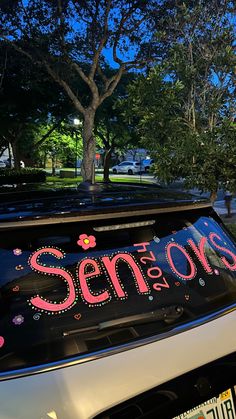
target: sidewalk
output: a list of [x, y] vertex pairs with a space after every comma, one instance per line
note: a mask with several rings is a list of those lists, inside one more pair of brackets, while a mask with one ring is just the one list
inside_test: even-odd
[[214, 209], [222, 219], [223, 220], [225, 224], [236, 224], [236, 198], [232, 199], [231, 210], [231, 212], [232, 216], [228, 218], [227, 215], [227, 209], [226, 209], [224, 200], [218, 201], [216, 201], [214, 205]]

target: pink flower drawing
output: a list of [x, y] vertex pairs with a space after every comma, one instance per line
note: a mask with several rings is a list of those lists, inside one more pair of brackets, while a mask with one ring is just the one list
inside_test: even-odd
[[89, 236], [86, 234], [81, 234], [79, 237], [79, 241], [78, 239], [77, 244], [83, 248], [85, 250], [92, 248], [96, 246], [96, 239], [95, 237], [91, 235]]

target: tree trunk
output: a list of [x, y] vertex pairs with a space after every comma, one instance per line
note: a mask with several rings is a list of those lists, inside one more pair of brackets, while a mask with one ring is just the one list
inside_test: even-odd
[[213, 191], [211, 191], [210, 196], [210, 200], [212, 204], [213, 206], [217, 197], [217, 191], [215, 190]]
[[52, 176], [56, 176], [56, 157], [54, 153], [52, 155]]
[[12, 164], [12, 151], [10, 143], [8, 141], [8, 145], [7, 149], [8, 147], [9, 162], [9, 166], [11, 169], [13, 165]]
[[95, 139], [93, 133], [95, 112], [90, 110], [84, 115], [83, 132], [83, 159], [81, 167], [81, 172], [83, 179], [83, 181], [88, 182], [92, 184], [94, 183], [94, 172], [95, 150], [95, 146], [96, 148]]
[[104, 164], [103, 179], [104, 182], [110, 182], [109, 174], [110, 162], [111, 160], [112, 148], [107, 149], [109, 150], [105, 150], [104, 160]]
[[43, 158], [43, 167], [45, 170], [46, 166], [47, 158], [47, 154], [45, 151]]
[[11, 145], [13, 156], [14, 162], [14, 166], [16, 169], [20, 169], [20, 157], [18, 152], [17, 141], [13, 141], [12, 140]]

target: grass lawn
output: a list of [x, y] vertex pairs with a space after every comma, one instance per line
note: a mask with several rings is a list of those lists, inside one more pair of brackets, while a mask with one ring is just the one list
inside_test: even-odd
[[[80, 176], [75, 177], [77, 178], [60, 178], [56, 176], [55, 177], [51, 176], [47, 176], [46, 181], [49, 182], [67, 185], [78, 183], [82, 182], [82, 177]], [[133, 183], [143, 183], [141, 184], [148, 183], [154, 183], [147, 180], [143, 180], [143, 178], [141, 182], [136, 178], [133, 179], [132, 176], [128, 176], [130, 177], [124, 177], [120, 178], [112, 177], [111, 180], [113, 182], [117, 182], [121, 183], [126, 182]], [[101, 175], [96, 175], [95, 179], [97, 182], [101, 182], [103, 178], [103, 176]]]

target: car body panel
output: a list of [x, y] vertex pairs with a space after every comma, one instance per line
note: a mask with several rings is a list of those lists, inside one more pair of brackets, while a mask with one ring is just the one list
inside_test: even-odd
[[231, 332], [235, 329], [236, 315], [236, 310], [211, 322], [209, 328], [209, 323], [169, 338], [97, 360], [82, 364], [17, 379], [0, 382], [0, 419], [46, 419], [50, 418], [63, 419], [87, 419], [129, 398], [183, 374], [191, 370], [235, 351], [236, 343], [236, 334]]
[[24, 221], [36, 220], [39, 225], [44, 219], [49, 222], [57, 218], [59, 223], [74, 216], [77, 221], [84, 220], [89, 214], [91, 218], [105, 218], [104, 214], [110, 214], [115, 217], [115, 212], [119, 217], [123, 212], [125, 217], [129, 211], [133, 216], [137, 210], [139, 216], [141, 212], [149, 213], [160, 212], [166, 212], [189, 208], [210, 207], [211, 204], [209, 200], [201, 197], [179, 191], [164, 189], [154, 184], [147, 185], [127, 184], [119, 184], [115, 185], [111, 183], [106, 186], [99, 185], [96, 191], [92, 194], [81, 191], [75, 187], [68, 190], [60, 187], [56, 188], [48, 185], [47, 189], [43, 189], [43, 185], [25, 185], [14, 188], [4, 187], [0, 188], [0, 224], [5, 223], [8, 229], [13, 221], [24, 225]]
[[[214, 317], [214, 310], [210, 311], [210, 303], [207, 303], [206, 315], [175, 325], [172, 334], [163, 332], [144, 339], [135, 340], [129, 344], [122, 344], [88, 353], [81, 357], [78, 350], [73, 359], [62, 359], [58, 362], [45, 364], [0, 374], [0, 419], [89, 419], [131, 398], [222, 357], [235, 352], [236, 344], [236, 336], [234, 332], [236, 319], [235, 300], [231, 305], [226, 303], [218, 311], [218, 315]], [[190, 211], [200, 211], [220, 224], [219, 220], [207, 200], [177, 191], [168, 191], [156, 186], [118, 185], [98, 186], [91, 192], [75, 188], [67, 191], [50, 188], [44, 190], [39, 186], [16, 188], [14, 193], [9, 192], [6, 187], [0, 197], [0, 233], [14, 234], [14, 229], [22, 229], [22, 235], [26, 225], [38, 234], [34, 227], [57, 224], [58, 230], [65, 223], [91, 222], [96, 220], [98, 227], [111, 224], [128, 223], [132, 220], [145, 220], [156, 214], [170, 218], [170, 225], [175, 216], [182, 218]], [[160, 222], [160, 228], [164, 230], [165, 224]], [[213, 276], [209, 276], [208, 281], [214, 281]], [[3, 368], [7, 365], [4, 357]], [[22, 335], [21, 328], [16, 330]], [[9, 246], [7, 250], [15, 249]]]

